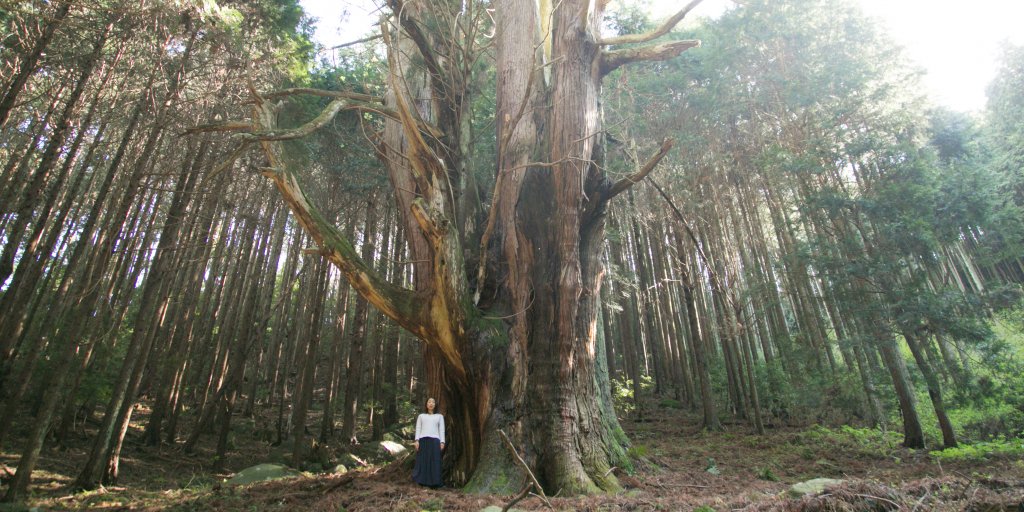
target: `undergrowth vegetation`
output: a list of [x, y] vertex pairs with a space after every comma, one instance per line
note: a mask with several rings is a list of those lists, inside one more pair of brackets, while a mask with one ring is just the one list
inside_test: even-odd
[[1009, 439], [998, 437], [990, 441], [981, 441], [970, 444], [965, 443], [955, 448], [948, 448], [941, 450], [931, 451], [930, 455], [940, 460], [970, 460], [979, 461], [988, 459], [994, 456], [1024, 457], [1024, 439], [1020, 438]]
[[[959, 376], [946, 367], [941, 377], [948, 390], [947, 411], [959, 441], [959, 447], [942, 449], [942, 437], [925, 382], [919, 377], [914, 380], [917, 404], [931, 456], [938, 460], [982, 460], [995, 456], [1024, 456], [1024, 330], [1024, 306], [996, 312], [983, 329], [984, 335], [965, 345], [966, 350], [956, 356], [967, 362], [970, 370]], [[796, 437], [796, 444], [825, 445], [859, 454], [885, 457], [896, 456], [902, 441], [900, 430], [901, 418], [890, 388], [881, 384], [878, 395], [891, 397], [885, 405], [888, 412], [885, 423], [872, 424], [864, 414], [863, 392], [859, 378], [851, 372], [834, 374], [810, 372], [801, 375], [801, 382], [785, 377], [782, 368], [762, 364], [757, 367], [759, 390], [771, 427], [789, 426], [807, 428]], [[644, 375], [640, 383], [641, 398], [663, 409], [699, 410], [699, 403], [687, 403], [665, 393], [655, 396], [655, 381]], [[621, 417], [628, 418], [637, 414], [632, 381], [624, 377], [612, 381], [613, 397]], [[726, 376], [722, 360], [713, 360], [711, 373], [716, 391], [727, 396]], [[903, 352], [904, 361], [911, 369], [917, 366], [908, 350]], [[645, 447], [634, 447], [629, 454], [635, 457], [646, 456]], [[759, 478], [771, 480], [771, 469], [765, 466]], [[727, 420], [730, 413], [720, 410], [720, 418]]]

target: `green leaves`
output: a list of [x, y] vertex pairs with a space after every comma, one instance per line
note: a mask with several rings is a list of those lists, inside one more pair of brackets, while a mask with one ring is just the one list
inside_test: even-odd
[[234, 8], [230, 7], [223, 7], [218, 4], [216, 0], [200, 0], [197, 7], [200, 15], [203, 21], [214, 23], [221, 23], [233, 29], [239, 28], [244, 18], [241, 12]]

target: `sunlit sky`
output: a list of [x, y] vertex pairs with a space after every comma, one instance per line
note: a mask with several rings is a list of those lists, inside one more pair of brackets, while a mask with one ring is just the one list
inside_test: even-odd
[[[974, 0], [970, 3], [950, 0], [856, 0], [869, 16], [879, 19], [887, 28], [893, 40], [904, 47], [909, 58], [926, 71], [923, 81], [933, 102], [961, 111], [981, 110], [985, 103], [985, 88], [994, 76], [1001, 42], [1006, 41], [1019, 45], [1024, 44], [1024, 0]], [[368, 33], [377, 15], [377, 4], [372, 0], [299, 0], [307, 13], [318, 19], [316, 37], [321, 44], [328, 47], [356, 40]], [[729, 0], [706, 0], [693, 11], [692, 16], [714, 17], [732, 4]], [[679, 8], [683, 0], [652, 0], [647, 3], [656, 18], [667, 16]]]

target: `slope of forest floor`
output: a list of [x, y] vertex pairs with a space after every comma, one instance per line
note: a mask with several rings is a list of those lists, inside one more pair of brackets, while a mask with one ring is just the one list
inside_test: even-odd
[[[769, 428], [767, 435], [755, 435], [747, 425], [727, 425], [722, 432], [702, 432], [697, 417], [675, 409], [651, 408], [642, 423], [626, 419], [622, 423], [633, 443], [630, 453], [639, 461], [634, 475], [623, 475], [624, 492], [614, 495], [550, 499], [555, 510], [710, 510], [804, 511], [827, 510], [1024, 510], [1024, 463], [1019, 456], [992, 456], [970, 460], [942, 460], [926, 452], [901, 449], [898, 435], [854, 428], [794, 427]], [[476, 511], [510, 502], [510, 496], [464, 494], [457, 489], [428, 490], [414, 485], [401, 465], [365, 468], [340, 475], [305, 474], [301, 477], [234, 487], [222, 483], [231, 474], [211, 475], [212, 449], [204, 448], [189, 456], [172, 447], [148, 448], [138, 443], [138, 430], [126, 440], [121, 484], [96, 491], [70, 494], [64, 489], [85, 457], [87, 437], [81, 437], [82, 445], [46, 452], [34, 482], [34, 492], [25, 505], [0, 506], [0, 510], [54, 510], [312, 510], [335, 511], [435, 510]], [[270, 460], [272, 449], [267, 442], [241, 440], [225, 465], [236, 470]], [[786, 493], [793, 484], [816, 478], [840, 479], [844, 482], [819, 494], [795, 498]], [[540, 498], [529, 496], [514, 507], [521, 510], [547, 510]], [[0, 472], [15, 466], [17, 456], [9, 451], [0, 453]]]

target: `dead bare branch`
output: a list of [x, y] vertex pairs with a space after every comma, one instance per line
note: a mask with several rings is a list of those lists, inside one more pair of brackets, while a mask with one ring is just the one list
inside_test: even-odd
[[196, 126], [185, 130], [179, 135], [190, 135], [198, 133], [225, 132], [248, 131], [252, 130], [251, 122], [231, 121], [220, 122]]
[[602, 51], [599, 73], [602, 77], [620, 67], [630, 63], [644, 61], [661, 61], [673, 58], [690, 48], [700, 47], [700, 40], [680, 40], [639, 47], [608, 51]]
[[[703, 250], [702, 246], [690, 225], [686, 220], [683, 214], [664, 190], [663, 190], [652, 177], [649, 182], [669, 205], [675, 215], [676, 219], [680, 222], [694, 245], [699, 256], [706, 268], [712, 282], [712, 285], [724, 291], [726, 288], [718, 274], [714, 269], [710, 259]], [[737, 304], [734, 298], [731, 294], [726, 294], [727, 301], [734, 310], [738, 309]]]
[[250, 142], [244, 141], [238, 145], [226, 159], [219, 164], [211, 171], [206, 179], [211, 180], [218, 175], [232, 166], [235, 162], [250, 146]]
[[329, 48], [331, 50], [344, 48], [358, 44], [371, 41], [382, 38], [384, 36], [381, 34], [378, 34], [370, 36], [364, 38], [349, 42], [340, 44]]
[[611, 188], [607, 196], [607, 200], [609, 200], [645, 178], [650, 174], [667, 154], [674, 144], [674, 140], [670, 138], [665, 138], [657, 153], [650, 158], [638, 171], [616, 182]]
[[541, 486], [533, 473], [525, 462], [520, 456], [518, 452], [507, 435], [503, 430], [498, 430], [499, 434], [505, 442], [508, 449], [513, 456], [518, 465], [524, 469], [528, 476], [532, 485], [527, 486], [526, 491], [529, 492], [529, 488], [532, 487], [536, 489], [538, 495], [549, 509], [553, 509], [552, 505], [544, 493], [542, 486]]
[[643, 34], [638, 34], [624, 35], [603, 39], [598, 43], [604, 46], [647, 42], [653, 40], [666, 34], [670, 31], [694, 8], [703, 0], [693, 0], [681, 10], [668, 19], [660, 26], [654, 30]]
[[308, 136], [331, 121], [348, 103], [348, 99], [336, 99], [331, 102], [318, 116], [309, 122], [297, 128], [289, 129], [273, 130], [240, 134], [243, 139], [255, 141], [277, 141], [292, 140]]
[[514, 505], [523, 499], [529, 494], [530, 489], [532, 489], [533, 485], [531, 482], [528, 482], [520, 492], [510, 501], [503, 506], [501, 512], [506, 512], [511, 509]]
[[[238, 132], [243, 133], [239, 137], [248, 142], [267, 140], [290, 140], [307, 136], [325, 125], [342, 110], [355, 110], [374, 113], [392, 119], [402, 121], [398, 112], [380, 106], [361, 103], [344, 102], [346, 96], [338, 95], [339, 99], [334, 101], [312, 121], [300, 127], [286, 130], [276, 130], [272, 132], [261, 132], [255, 131], [251, 123], [239, 121], [228, 121], [196, 126], [183, 131], [180, 135], [189, 135], [199, 133], [222, 132]], [[439, 137], [440, 131], [436, 126], [417, 120], [416, 125], [419, 130], [433, 138]], [[332, 94], [316, 94], [320, 96], [332, 97]], [[313, 90], [322, 93], [331, 93], [332, 91]], [[281, 96], [280, 91], [272, 95]]]
[[262, 94], [264, 98], [272, 99], [281, 97], [299, 95], [307, 95], [348, 99], [358, 101], [383, 104], [385, 100], [381, 97], [367, 94], [344, 91], [333, 91], [314, 88], [289, 88]]
[[[273, 182], [299, 223], [321, 249], [323, 255], [342, 272], [355, 290], [383, 313], [417, 336], [425, 338], [426, 333], [424, 325], [422, 309], [417, 305], [422, 303], [413, 291], [388, 281], [357, 253], [351, 241], [316, 208], [306, 195], [290, 163], [285, 157], [283, 146], [277, 142], [284, 139], [280, 137], [259, 138], [252, 134], [260, 143], [269, 162], [269, 166], [262, 173]], [[263, 135], [281, 133], [273, 128], [273, 107], [261, 98], [256, 98], [254, 120]], [[331, 115], [332, 108], [328, 108], [318, 118]], [[336, 99], [331, 104], [346, 103], [346, 99]], [[316, 125], [319, 121], [315, 120], [307, 125]]]

